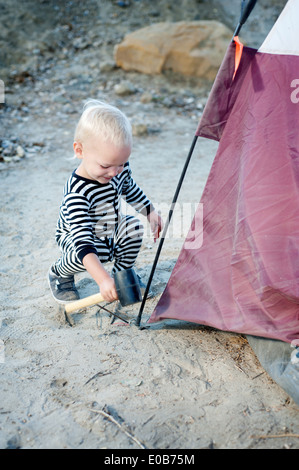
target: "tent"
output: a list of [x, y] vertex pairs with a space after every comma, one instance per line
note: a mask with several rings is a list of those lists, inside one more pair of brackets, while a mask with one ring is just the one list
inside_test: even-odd
[[299, 85], [299, 46], [297, 25], [299, 21], [299, 0], [289, 0], [263, 44], [258, 50], [243, 46], [236, 36], [229, 46], [216, 78], [195, 135], [219, 141], [219, 146], [200, 201], [201, 206], [195, 216], [166, 288], [148, 322], [153, 323], [167, 319], [185, 320], [227, 331], [245, 334], [261, 363], [274, 379], [299, 403], [299, 360], [293, 349], [299, 346]]

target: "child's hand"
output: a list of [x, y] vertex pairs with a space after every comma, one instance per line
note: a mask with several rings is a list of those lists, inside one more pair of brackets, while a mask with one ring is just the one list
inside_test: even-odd
[[118, 296], [114, 280], [104, 268], [101, 263], [98, 257], [95, 253], [88, 253], [83, 259], [83, 264], [86, 269], [96, 282], [100, 288], [100, 292], [105, 300], [111, 302], [118, 299]]
[[161, 231], [163, 227], [163, 221], [160, 215], [157, 211], [154, 210], [148, 214], [147, 218], [150, 224], [151, 230], [154, 236], [154, 243], [158, 239]]
[[102, 280], [99, 286], [100, 288], [100, 292], [105, 300], [109, 302], [112, 302], [118, 299], [118, 295], [116, 289], [115, 283], [113, 277], [112, 279], [109, 275], [103, 280]]

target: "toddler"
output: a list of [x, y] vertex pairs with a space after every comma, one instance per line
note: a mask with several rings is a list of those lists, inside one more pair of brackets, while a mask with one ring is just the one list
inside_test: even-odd
[[[56, 240], [61, 251], [61, 256], [51, 267], [48, 274], [49, 284], [54, 297], [60, 304], [78, 299], [79, 295], [74, 283], [74, 274], [86, 270], [96, 282], [104, 299], [111, 302], [118, 299], [113, 274], [119, 270], [131, 268], [134, 264], [142, 244], [143, 230], [141, 222], [135, 216], [121, 214], [121, 201], [122, 197], [140, 213], [146, 215], [155, 239], [159, 237], [163, 222], [150, 201], [132, 177], [129, 162], [132, 146], [132, 132], [129, 120], [118, 108], [96, 100], [90, 100], [86, 104], [76, 128], [73, 146], [76, 157], [82, 161], [66, 182], [56, 232]], [[111, 276], [106, 270], [103, 265], [114, 260]]]

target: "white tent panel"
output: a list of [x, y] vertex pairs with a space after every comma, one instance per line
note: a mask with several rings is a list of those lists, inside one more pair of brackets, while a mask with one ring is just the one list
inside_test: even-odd
[[259, 49], [259, 52], [275, 54], [290, 55], [294, 55], [299, 56], [299, 0], [288, 0], [288, 1], [279, 17], [265, 40]]

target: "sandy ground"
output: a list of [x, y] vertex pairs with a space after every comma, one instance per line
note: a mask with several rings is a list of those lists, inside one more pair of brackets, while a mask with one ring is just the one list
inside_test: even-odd
[[[49, 266], [59, 254], [53, 238], [64, 181], [77, 164], [72, 158], [72, 134], [86, 96], [104, 98], [121, 107], [134, 122], [141, 122], [147, 126], [148, 134], [135, 137], [131, 163], [135, 179], [165, 215], [172, 198], [200, 116], [200, 108], [195, 101], [193, 111], [175, 106], [162, 106], [157, 99], [145, 104], [141, 98], [144, 92], [183, 96], [195, 92], [192, 84], [163, 77], [144, 77], [112, 70], [106, 77], [105, 86], [88, 78], [85, 67], [92, 52], [81, 51], [74, 62], [57, 61], [49, 71], [33, 81], [28, 77], [18, 83], [11, 83], [7, 95], [7, 106], [2, 115], [3, 137], [17, 136], [27, 154], [17, 162], [1, 163], [1, 217], [0, 240], [2, 251], [0, 274], [1, 291], [0, 314], [0, 398], [0, 448], [45, 449], [222, 449], [299, 448], [299, 438], [284, 436], [289, 433], [298, 435], [298, 407], [262, 368], [245, 338], [239, 334], [221, 332], [194, 324], [169, 321], [140, 330], [134, 323], [140, 304], [120, 311], [131, 323], [115, 321], [97, 305], [71, 316], [72, 327], [50, 296], [46, 277]], [[202, 191], [217, 148], [217, 143], [199, 139], [179, 200], [179, 209], [185, 205], [194, 210]], [[166, 239], [153, 282], [154, 298], [147, 301], [142, 321], [145, 325], [170, 275], [186, 233], [177, 236], [176, 228], [180, 222], [188, 228], [188, 216], [181, 217], [179, 210], [174, 217], [173, 235]], [[147, 231], [136, 267], [145, 281], [150, 271], [157, 246]], [[113, 85], [124, 78], [138, 85], [138, 92], [128, 97], [116, 96]], [[96, 292], [96, 286], [88, 276], [84, 274], [77, 277], [81, 297]], [[198, 92], [198, 100], [204, 102], [207, 89]], [[83, 70], [78, 81], [77, 70]]]

